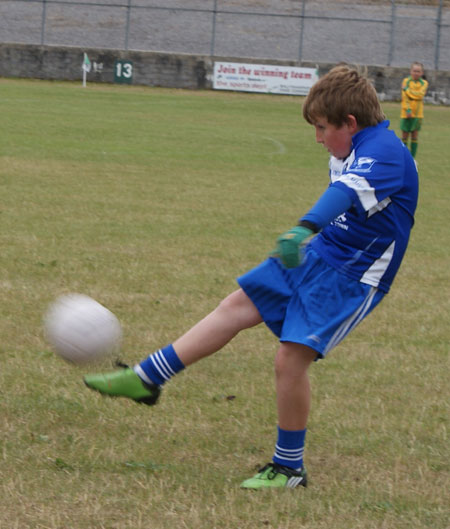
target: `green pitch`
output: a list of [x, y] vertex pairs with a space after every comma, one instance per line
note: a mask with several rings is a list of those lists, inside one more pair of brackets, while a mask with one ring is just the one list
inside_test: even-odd
[[[0, 79], [1, 140], [0, 145], [0, 422], [0, 529], [171, 529], [175, 527], [203, 529], [330, 529], [445, 529], [448, 525], [448, 391], [449, 237], [448, 225], [450, 108], [426, 106], [417, 159], [421, 178], [421, 193], [416, 225], [404, 264], [388, 298], [328, 359], [312, 368], [313, 403], [305, 456], [311, 482], [307, 490], [247, 493], [238, 484], [271, 458], [276, 424], [272, 365], [276, 342], [264, 327], [247, 331], [214, 357], [187, 370], [165, 388], [160, 404], [152, 410], [129, 402], [105, 400], [84, 388], [81, 369], [70, 367], [54, 356], [43, 340], [41, 318], [49, 302], [61, 292], [83, 292], [101, 301], [119, 317], [125, 331], [123, 360], [132, 363], [178, 336], [214, 307], [221, 298], [236, 287], [234, 278], [267, 256], [279, 234], [291, 227], [327, 185], [327, 152], [314, 142], [314, 130], [301, 119], [301, 98], [90, 85]], [[388, 103], [384, 109], [398, 132], [399, 104]]]

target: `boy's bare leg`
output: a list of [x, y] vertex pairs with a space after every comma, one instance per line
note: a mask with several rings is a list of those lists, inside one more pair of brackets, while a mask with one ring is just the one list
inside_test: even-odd
[[309, 367], [318, 354], [312, 349], [303, 345], [289, 342], [285, 342], [280, 344], [275, 361], [278, 419], [280, 428], [287, 430], [302, 430], [306, 428], [310, 407], [311, 393], [308, 372]]
[[244, 481], [240, 487], [247, 489], [258, 489], [268, 487], [294, 487], [307, 485], [307, 476], [303, 458], [307, 422], [310, 408], [310, 386], [307, 372], [317, 353], [308, 347], [290, 342], [282, 342], [276, 354], [275, 364], [278, 418], [278, 437], [271, 463], [260, 469], [256, 475]]
[[[178, 339], [172, 344], [152, 354], [142, 363], [130, 368], [121, 369], [111, 373], [86, 375], [83, 380], [89, 388], [110, 396], [123, 396], [150, 405], [155, 404], [159, 397], [161, 385], [181, 369], [217, 351], [229, 342], [239, 331], [259, 324], [262, 320], [260, 315], [253, 303], [240, 288], [223, 300], [217, 308]], [[144, 370], [143, 365], [149, 370]]]
[[256, 325], [262, 322], [261, 316], [253, 303], [243, 290], [239, 289], [228, 296], [219, 304], [217, 308], [200, 321], [172, 344], [182, 363], [187, 366], [217, 351], [223, 347], [242, 330]]

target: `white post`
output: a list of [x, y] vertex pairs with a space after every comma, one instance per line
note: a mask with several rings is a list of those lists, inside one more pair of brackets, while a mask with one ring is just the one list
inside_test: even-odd
[[82, 68], [83, 74], [83, 87], [86, 87], [86, 82], [87, 74], [91, 69], [91, 63], [87, 54], [84, 51], [83, 58]]

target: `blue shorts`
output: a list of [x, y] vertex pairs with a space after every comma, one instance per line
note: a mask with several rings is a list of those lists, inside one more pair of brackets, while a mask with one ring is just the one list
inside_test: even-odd
[[285, 269], [278, 259], [270, 258], [237, 279], [240, 286], [253, 302], [269, 329], [283, 342], [292, 342], [306, 345], [317, 351], [318, 358], [322, 358], [346, 336], [383, 299], [384, 293], [376, 288], [349, 278], [328, 265], [314, 250], [308, 247], [303, 262], [298, 268]]

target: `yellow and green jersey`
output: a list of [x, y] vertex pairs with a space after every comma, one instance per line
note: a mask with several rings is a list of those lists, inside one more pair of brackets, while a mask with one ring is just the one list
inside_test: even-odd
[[421, 78], [415, 81], [410, 76], [403, 79], [402, 86], [401, 118], [423, 118], [423, 99], [426, 94], [428, 86], [428, 82], [425, 79]]

